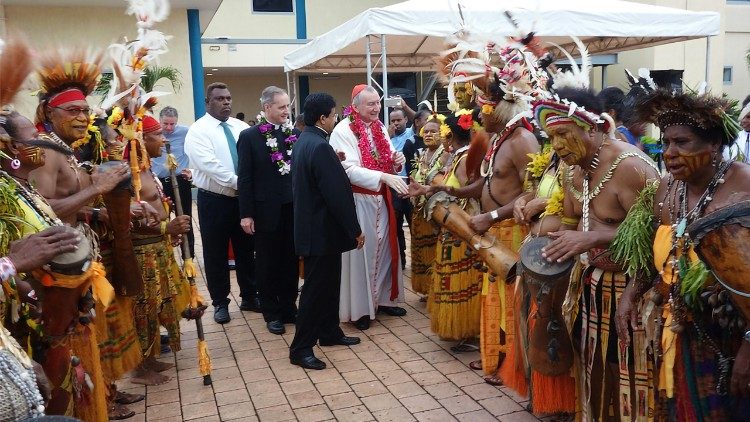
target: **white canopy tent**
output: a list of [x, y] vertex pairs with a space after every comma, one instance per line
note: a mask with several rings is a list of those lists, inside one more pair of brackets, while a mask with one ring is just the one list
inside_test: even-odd
[[410, 0], [390, 6], [369, 9], [284, 56], [288, 82], [292, 80], [290, 72], [304, 73], [320, 73], [324, 72], [353, 73], [367, 72], [368, 83], [379, 85], [372, 77], [375, 69], [380, 65], [383, 76], [381, 90], [388, 95], [387, 76], [388, 71], [408, 72], [431, 70], [434, 65], [434, 57], [445, 48], [445, 37], [467, 31], [473, 34], [490, 34], [494, 37], [517, 36], [519, 32], [504, 14], [508, 11], [524, 32], [533, 31], [545, 41], [551, 41], [573, 51], [571, 36], [579, 37], [586, 45], [591, 54], [605, 54], [706, 37], [706, 80], [708, 76], [710, 49], [710, 37], [720, 34], [720, 15], [716, 12], [696, 12], [618, 0], [494, 0]]

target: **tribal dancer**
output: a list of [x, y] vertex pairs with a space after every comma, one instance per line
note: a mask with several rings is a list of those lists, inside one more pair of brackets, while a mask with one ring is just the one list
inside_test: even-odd
[[[659, 276], [654, 279], [649, 277], [629, 283], [623, 294], [617, 314], [617, 329], [621, 338], [629, 339], [629, 321], [634, 333], [644, 330], [653, 341], [649, 348], [656, 358], [657, 401], [650, 395], [645, 398], [646, 410], [659, 421], [698, 420], [711, 421], [746, 420], [749, 407], [741, 401], [750, 394], [750, 343], [745, 322], [736, 316], [739, 309], [746, 314], [741, 306], [746, 297], [731, 295], [727, 284], [716, 279], [696, 253], [697, 237], [691, 231], [691, 223], [718, 210], [726, 209], [750, 198], [747, 180], [750, 176], [750, 166], [730, 160], [723, 160], [722, 151], [731, 145], [739, 130], [735, 118], [737, 109], [727, 100], [703, 93], [656, 90], [636, 107], [640, 120], [657, 124], [661, 131], [664, 148], [663, 156], [667, 171], [653, 199], [653, 214], [646, 213], [645, 227], [657, 227], [653, 244], [653, 264]], [[721, 254], [730, 256], [743, 254], [732, 247], [720, 248]], [[639, 407], [636, 416], [640, 417], [643, 398], [638, 396]], [[738, 272], [748, 267], [744, 262], [734, 267]], [[640, 236], [646, 237], [653, 234], [652, 230]], [[637, 256], [650, 256], [643, 252]], [[632, 338], [638, 348], [637, 338]]]
[[567, 75], [553, 75], [555, 94], [553, 99], [534, 102], [534, 114], [537, 122], [550, 138], [552, 146], [563, 162], [571, 167], [564, 182], [565, 194], [562, 230], [548, 233], [554, 240], [543, 249], [543, 256], [549, 261], [563, 262], [580, 256], [580, 268], [574, 268], [568, 293], [563, 306], [571, 337], [580, 343], [574, 346], [578, 403], [584, 420], [602, 420], [628, 418], [632, 413], [631, 391], [635, 379], [627, 363], [631, 348], [618, 348], [617, 335], [610, 327], [620, 297], [629, 278], [621, 266], [612, 260], [609, 249], [618, 228], [650, 179], [655, 179], [658, 175], [655, 164], [634, 146], [616, 140], [614, 123], [608, 115], [602, 113], [596, 96], [586, 88], [588, 81], [581, 78], [579, 88], [559, 88]]
[[[37, 72], [43, 94], [36, 113], [37, 127], [48, 140], [44, 146], [47, 158], [44, 165], [32, 173], [42, 194], [47, 198], [55, 211], [64, 222], [76, 226], [89, 239], [94, 256], [100, 261], [100, 244], [89, 224], [95, 224], [105, 208], [94, 207], [101, 196], [110, 192], [122, 181], [128, 177], [126, 165], [117, 166], [106, 172], [98, 172], [94, 167], [81, 165], [76, 157], [76, 150], [72, 147], [94, 146], [90, 139], [90, 108], [85, 97], [92, 92], [99, 78], [101, 70], [101, 55], [90, 55], [82, 50], [59, 51], [53, 50], [43, 55]], [[97, 324], [105, 379], [110, 386], [126, 372], [133, 369], [140, 362], [139, 351], [134, 342], [135, 328], [129, 316], [127, 301], [117, 300], [105, 307], [101, 302], [96, 303], [98, 318]], [[121, 418], [135, 415], [132, 411], [115, 403], [116, 390], [111, 387], [108, 396], [111, 418]], [[120, 397], [120, 401], [131, 402], [138, 401], [139, 396]]]
[[137, 369], [131, 382], [148, 385], [156, 385], [166, 383], [171, 378], [159, 373], [171, 368], [172, 364], [156, 361], [161, 349], [159, 325], [164, 326], [168, 333], [172, 350], [176, 352], [180, 350], [180, 333], [179, 324], [181, 313], [189, 304], [189, 286], [175, 259], [172, 246], [182, 241], [182, 235], [188, 232], [190, 225], [189, 217], [185, 215], [169, 220], [169, 202], [161, 189], [161, 185], [150, 168], [149, 159], [160, 155], [165, 141], [159, 122], [148, 114], [142, 118], [143, 141], [137, 150], [127, 149], [127, 154], [137, 154], [140, 171], [140, 198], [148, 203], [159, 212], [159, 227], [150, 227], [145, 220], [136, 220], [134, 224], [133, 242], [138, 263], [142, 271], [144, 282], [144, 293], [135, 298], [135, 324], [137, 328], [144, 359], [144, 363]]
[[[459, 236], [443, 226], [438, 236], [436, 245], [431, 286], [427, 305], [430, 315], [432, 330], [444, 339], [457, 340], [471, 339], [479, 334], [479, 319], [481, 306], [480, 293], [482, 277], [481, 269], [481, 261], [466, 242], [461, 241]], [[466, 168], [473, 121], [471, 112], [463, 109], [446, 118], [444, 124], [449, 127], [445, 134], [445, 139], [450, 143], [449, 148], [452, 152], [445, 167], [442, 185], [426, 186], [410, 183], [410, 195], [431, 195], [426, 205], [426, 213], [431, 216], [433, 207], [438, 203], [455, 201], [444, 193], [447, 187], [455, 189], [468, 185], [470, 170]], [[476, 200], [470, 199], [459, 200], [459, 206], [470, 215], [475, 214], [478, 208]]]
[[[415, 206], [412, 216], [411, 231], [411, 278], [412, 288], [415, 292], [425, 296], [429, 294], [432, 278], [432, 266], [435, 259], [435, 246], [439, 230], [431, 221], [426, 219], [424, 207], [427, 199], [424, 195], [413, 199]], [[445, 117], [441, 115], [432, 115], [422, 127], [422, 135], [426, 149], [417, 159], [415, 167], [411, 175], [412, 180], [416, 183], [429, 186], [433, 180], [443, 168], [447, 160], [447, 154], [441, 141], [450, 129], [443, 122]]]
[[[478, 78], [477, 83], [480, 87], [476, 102], [481, 105], [481, 117], [484, 129], [492, 138], [481, 168], [481, 177], [469, 186], [459, 189], [448, 190], [449, 194], [461, 197], [480, 198], [482, 212], [471, 218], [471, 227], [478, 235], [489, 231], [499, 242], [513, 251], [517, 252], [526, 233], [526, 227], [515, 222], [512, 214], [515, 200], [524, 193], [524, 181], [529, 155], [539, 151], [539, 144], [525, 115], [530, 109], [529, 101], [545, 86], [546, 77], [537, 64], [537, 55], [521, 43], [512, 43], [500, 47], [494, 43], [485, 43], [484, 54], [489, 65], [491, 58], [499, 57], [504, 67], [500, 69], [489, 66], [492, 71], [489, 80]], [[472, 362], [470, 366], [475, 369], [483, 369], [488, 376], [486, 382], [497, 385], [501, 383], [496, 373], [501, 361], [500, 356], [508, 352], [507, 345], [513, 342], [513, 287], [505, 282], [503, 274], [497, 282], [495, 275], [486, 273], [482, 291], [482, 310], [480, 343], [481, 361]]]

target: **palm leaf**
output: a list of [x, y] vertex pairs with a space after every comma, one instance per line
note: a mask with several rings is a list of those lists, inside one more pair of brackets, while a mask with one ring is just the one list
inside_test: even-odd
[[140, 84], [144, 91], [148, 92], [152, 92], [158, 82], [162, 79], [166, 79], [171, 84], [172, 88], [175, 92], [179, 92], [182, 85], [180, 72], [177, 68], [170, 66], [150, 66], [145, 68]]
[[[150, 66], [145, 68], [140, 84], [141, 88], [146, 92], [152, 92], [159, 81], [165, 79], [170, 83], [175, 93], [179, 92], [182, 86], [181, 73], [177, 68], [170, 66]], [[94, 91], [94, 94], [104, 96], [108, 94], [110, 88], [110, 84], [113, 77], [113, 73], [104, 73]]]

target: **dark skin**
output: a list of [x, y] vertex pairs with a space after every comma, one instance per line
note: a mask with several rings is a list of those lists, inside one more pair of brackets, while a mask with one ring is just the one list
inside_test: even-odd
[[[716, 170], [710, 159], [708, 163], [691, 158], [707, 155], [721, 157], [721, 145], [717, 142], [708, 142], [702, 139], [686, 126], [671, 126], [664, 131], [664, 158], [667, 169], [673, 177], [686, 183], [688, 209], [692, 209], [707, 188]], [[726, 182], [718, 187], [706, 209], [704, 215], [736, 203], [750, 199], [750, 188], [747, 183], [750, 173], [750, 166], [735, 162], [729, 168], [724, 178]], [[634, 328], [639, 326], [637, 304], [639, 300], [636, 283], [630, 283], [625, 289], [617, 310], [616, 327], [620, 338], [629, 341], [628, 324]], [[734, 362], [730, 384], [731, 394], [746, 397], [750, 395], [750, 342], [742, 341]], [[669, 213], [670, 208], [675, 209], [680, 206], [677, 199], [673, 204], [664, 203], [663, 208], [657, 204], [667, 201], [667, 183], [670, 176], [664, 176], [654, 199], [654, 216], [660, 219], [663, 224], [675, 224]]]
[[231, 116], [232, 108], [232, 99], [230, 91], [225, 88], [217, 88], [210, 91], [206, 100], [206, 105], [207, 113], [218, 120], [225, 121]]
[[[658, 172], [638, 157], [629, 157], [622, 161], [614, 172], [612, 178], [604, 186], [600, 193], [591, 200], [588, 232], [579, 231], [577, 227], [563, 226], [561, 230], [547, 234], [554, 240], [543, 249], [543, 256], [549, 261], [563, 262], [591, 249], [599, 247], [604, 248], [608, 247], [616, 233], [618, 226], [622, 222], [648, 180], [658, 178]], [[599, 147], [604, 142], [599, 155], [600, 163], [592, 173], [590, 188], [594, 188], [608, 171], [612, 162], [624, 152], [638, 151], [632, 145], [608, 139], [605, 133], [594, 130], [586, 130], [572, 123], [565, 125], [555, 126], [547, 130], [553, 147], [563, 161], [572, 166], [574, 188], [581, 193], [585, 169], [589, 169]], [[583, 218], [583, 204], [574, 199], [571, 189], [566, 180], [565, 186], [564, 215], [568, 217]]]
[[[169, 216], [164, 207], [154, 178], [149, 169], [140, 173], [141, 182], [142, 186], [140, 194], [142, 200], [151, 206], [156, 211], [160, 223], [168, 220]], [[144, 143], [146, 151], [151, 158], [161, 156], [162, 148], [166, 140], [163, 135], [160, 129], [156, 131], [144, 134]], [[183, 215], [171, 220], [167, 223], [166, 232], [171, 235], [177, 240], [183, 234], [190, 230], [190, 220], [189, 216]], [[156, 234], [160, 233], [160, 225], [148, 226], [139, 228], [137, 232]]]
[[[92, 203], [95, 198], [114, 189], [118, 184], [128, 176], [128, 170], [126, 165], [116, 168], [104, 173], [94, 172], [91, 176], [79, 169], [72, 169], [66, 156], [59, 152], [47, 148], [45, 165], [33, 171], [30, 176], [35, 180], [39, 193], [46, 198], [58, 217], [66, 223], [73, 224], [79, 219], [79, 213]], [[88, 124], [88, 116], [82, 112], [76, 113], [66, 111], [88, 108], [86, 101], [73, 101], [63, 105], [59, 108], [45, 107], [45, 115], [51, 124], [54, 132], [65, 142], [70, 145], [85, 135]]]
[[[484, 212], [472, 217], [470, 223], [471, 228], [479, 234], [485, 233], [494, 222], [513, 217], [513, 210], [516, 199], [523, 195], [523, 182], [525, 178], [526, 167], [530, 159], [528, 154], [539, 152], [539, 144], [533, 134], [524, 128], [518, 128], [503, 143], [498, 150], [493, 164], [492, 177], [490, 183], [491, 195], [485, 183], [485, 179], [480, 177], [469, 185], [458, 189], [447, 189], [448, 194], [462, 198], [479, 198]], [[498, 216], [496, 220], [489, 213], [496, 209]]]

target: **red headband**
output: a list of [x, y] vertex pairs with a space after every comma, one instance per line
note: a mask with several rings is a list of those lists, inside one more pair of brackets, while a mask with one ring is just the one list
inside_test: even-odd
[[142, 124], [143, 134], [147, 133], [154, 132], [161, 129], [160, 122], [153, 117], [149, 115], [145, 115], [142, 120]]
[[80, 89], [76, 88], [69, 88], [51, 97], [48, 102], [48, 105], [52, 107], [57, 107], [61, 105], [69, 102], [82, 100], [85, 101], [86, 97]]
[[362, 84], [358, 84], [353, 88], [351, 98], [352, 100], [358, 95], [366, 88], [368, 87], [368, 85]]

